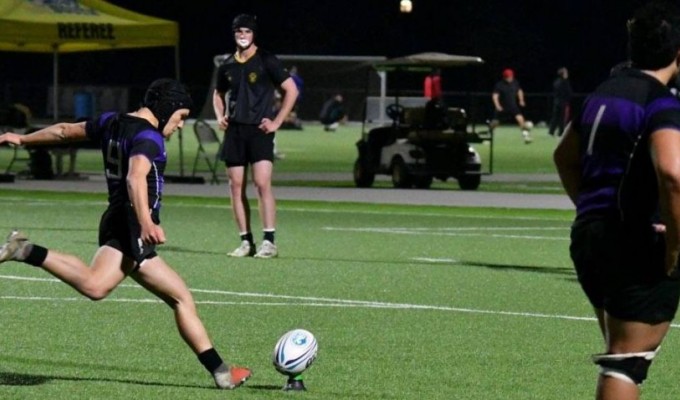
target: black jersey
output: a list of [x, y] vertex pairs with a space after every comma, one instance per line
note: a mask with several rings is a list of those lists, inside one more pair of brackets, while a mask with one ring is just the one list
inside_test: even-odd
[[108, 190], [109, 202], [110, 207], [117, 207], [130, 202], [126, 180], [129, 168], [129, 161], [132, 156], [139, 155], [144, 155], [150, 160], [152, 167], [147, 177], [148, 197], [148, 204], [156, 213], [160, 208], [164, 180], [163, 176], [167, 160], [163, 137], [160, 132], [145, 119], [123, 114], [108, 112], [91, 121], [86, 123], [86, 135], [93, 141], [101, 145]]
[[499, 102], [501, 106], [505, 109], [519, 109], [518, 102], [518, 93], [521, 88], [519, 82], [516, 80], [509, 82], [505, 80], [500, 80], [502, 81], [497, 82], [494, 88], [493, 93], [497, 93], [499, 96]]
[[581, 184], [577, 200], [577, 218], [589, 216], [614, 216], [624, 221], [648, 223], [655, 220], [658, 210], [658, 192], [657, 181], [649, 149], [649, 137], [655, 131], [665, 128], [680, 129], [680, 101], [672, 95], [669, 89], [654, 78], [636, 69], [629, 69], [613, 76], [599, 86], [585, 101], [580, 116], [574, 120], [574, 129], [580, 134]]
[[228, 109], [229, 121], [242, 124], [259, 125], [263, 118], [274, 118], [273, 106], [275, 98], [275, 89], [281, 85], [290, 75], [276, 56], [264, 50], [257, 49], [254, 55], [244, 62], [239, 62], [233, 54], [223, 62], [218, 69], [217, 73], [216, 90], [223, 93], [229, 92], [228, 103]]

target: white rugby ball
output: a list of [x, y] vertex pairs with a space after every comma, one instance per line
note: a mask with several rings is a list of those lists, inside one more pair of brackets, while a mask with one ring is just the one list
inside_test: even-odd
[[273, 363], [276, 370], [285, 375], [298, 375], [307, 369], [313, 362], [317, 356], [318, 344], [316, 339], [312, 333], [303, 329], [294, 329], [284, 334], [278, 341], [274, 349], [273, 358]]
[[533, 122], [529, 120], [527, 120], [526, 122], [525, 120], [524, 127], [527, 129], [532, 129], [534, 126]]

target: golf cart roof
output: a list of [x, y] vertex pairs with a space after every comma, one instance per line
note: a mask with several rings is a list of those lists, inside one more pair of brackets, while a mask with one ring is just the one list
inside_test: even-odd
[[460, 55], [456, 55], [434, 52], [424, 52], [386, 60], [377, 62], [372, 65], [378, 71], [393, 71], [397, 70], [404, 71], [425, 71], [437, 68], [456, 67], [483, 64], [484, 62], [480, 57]]

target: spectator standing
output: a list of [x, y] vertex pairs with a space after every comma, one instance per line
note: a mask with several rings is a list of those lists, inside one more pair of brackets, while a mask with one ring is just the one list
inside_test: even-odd
[[[240, 235], [241, 245], [228, 255], [234, 257], [246, 257], [271, 258], [279, 255], [275, 240], [276, 207], [272, 187], [275, 131], [280, 127], [294, 107], [298, 92], [294, 81], [275, 55], [258, 47], [255, 43], [258, 28], [256, 17], [242, 13], [233, 19], [232, 28], [236, 51], [222, 63], [217, 72], [216, 88], [213, 97], [214, 110], [220, 128], [226, 130], [220, 158], [225, 161], [230, 188], [232, 212]], [[263, 239], [257, 252], [251, 229], [249, 201], [246, 194], [248, 165], [252, 167], [252, 175], [259, 199], [259, 212], [263, 230]], [[277, 113], [273, 113], [275, 98], [275, 92], [279, 88], [283, 94], [281, 105]]]
[[565, 122], [569, 120], [570, 112], [570, 103], [573, 93], [569, 77], [569, 73], [567, 67], [562, 67], [557, 70], [557, 77], [553, 83], [553, 97], [552, 114], [548, 133], [552, 136], [554, 135], [561, 136], [564, 130]]

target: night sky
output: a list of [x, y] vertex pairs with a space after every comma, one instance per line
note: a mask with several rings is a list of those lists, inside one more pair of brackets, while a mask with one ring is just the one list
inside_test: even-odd
[[399, 13], [399, 0], [366, 0], [356, 1], [324, 0], [235, 1], [223, 0], [111, 0], [114, 4], [147, 14], [174, 20], [180, 23], [182, 72], [183, 79], [190, 83], [201, 84], [208, 80], [211, 69], [210, 60], [214, 54], [232, 51], [234, 47], [230, 29], [231, 19], [240, 12], [252, 13], [258, 16], [260, 23], [259, 46], [280, 54], [359, 55], [397, 56], [426, 51], [434, 51], [481, 56], [486, 62], [483, 74], [487, 76], [491, 87], [504, 67], [512, 67], [527, 91], [548, 91], [556, 69], [564, 65], [570, 68], [576, 90], [588, 91], [607, 74], [611, 66], [625, 59], [625, 22], [642, 1], [582, 0], [549, 1], [481, 0], [412, 0], [414, 10], [409, 14]]
[[[456, 83], [465, 87], [450, 87], [444, 79], [444, 90], [490, 91], [503, 68], [512, 67], [526, 92], [549, 92], [557, 67], [566, 66], [570, 69], [573, 88], [578, 92], [588, 92], [607, 75], [611, 67], [626, 58], [625, 22], [644, 0], [524, 0], [413, 0], [413, 11], [409, 14], [399, 13], [399, 0], [364, 0], [356, 1], [324, 0], [109, 0], [113, 4], [145, 14], [177, 21], [180, 27], [180, 78], [191, 87], [207, 88], [210, 82], [213, 55], [234, 51], [234, 45], [230, 27], [233, 16], [243, 12], [257, 15], [260, 27], [257, 44], [277, 54], [395, 56], [428, 51], [480, 56], [486, 61], [474, 79]], [[174, 75], [173, 50], [168, 48], [124, 50], [62, 55], [60, 59], [60, 81], [65, 84], [145, 85], [156, 77]], [[52, 56], [20, 53], [3, 53], [0, 63], [0, 83], [14, 82], [47, 85], [52, 79]]]

